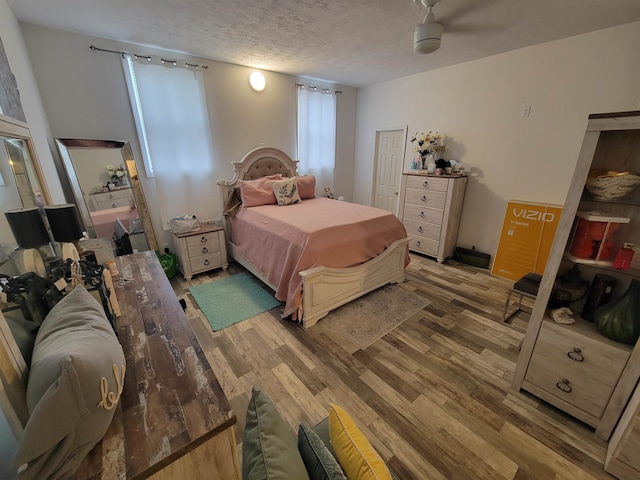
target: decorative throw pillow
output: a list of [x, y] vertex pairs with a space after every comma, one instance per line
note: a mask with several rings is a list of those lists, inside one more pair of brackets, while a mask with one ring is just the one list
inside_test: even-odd
[[331, 443], [340, 464], [349, 480], [392, 480], [391, 474], [383, 460], [346, 412], [338, 406], [332, 403], [329, 410], [329, 432]]
[[316, 179], [314, 175], [305, 175], [296, 177], [295, 176], [297, 184], [300, 197], [302, 200], [314, 198], [315, 196]]
[[320, 438], [313, 430], [304, 425], [300, 425], [298, 432], [298, 449], [301, 455], [307, 471], [311, 480], [347, 480], [339, 464]]
[[240, 193], [243, 206], [247, 207], [274, 204], [276, 204], [276, 198], [272, 186], [272, 182], [282, 178], [282, 174], [275, 174], [255, 179], [257, 180], [239, 180]]
[[297, 447], [295, 438], [291, 433], [289, 426], [281, 416], [268, 396], [260, 390], [253, 388], [246, 415], [245, 425], [242, 448], [242, 480], [310, 480]]
[[278, 206], [283, 206], [298, 203], [302, 200], [301, 199], [298, 192], [297, 183], [295, 178], [290, 178], [286, 179], [273, 181], [272, 185]]
[[82, 285], [78, 285], [56, 304], [44, 320], [35, 341], [27, 389], [27, 404], [30, 415], [12, 464], [20, 479], [65, 478], [73, 474], [87, 454], [102, 438], [108, 429], [123, 387], [125, 367], [123, 351], [101, 305]]

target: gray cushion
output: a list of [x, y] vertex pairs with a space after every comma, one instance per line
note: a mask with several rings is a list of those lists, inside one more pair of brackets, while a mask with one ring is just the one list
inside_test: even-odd
[[76, 470], [86, 455], [104, 436], [114, 414], [124, 378], [124, 358], [122, 349], [101, 305], [82, 285], [78, 285], [56, 305], [46, 317], [36, 337], [27, 388], [27, 403], [30, 416], [20, 441], [13, 465], [20, 474], [19, 479], [56, 479], [68, 476]]
[[347, 480], [339, 464], [334, 456], [328, 449], [318, 435], [311, 429], [304, 425], [300, 425], [298, 432], [298, 447], [308, 473], [311, 480]]
[[287, 423], [281, 416], [268, 396], [260, 390], [253, 388], [247, 411], [242, 448], [242, 480], [308, 480], [309, 478], [297, 446], [296, 440]]

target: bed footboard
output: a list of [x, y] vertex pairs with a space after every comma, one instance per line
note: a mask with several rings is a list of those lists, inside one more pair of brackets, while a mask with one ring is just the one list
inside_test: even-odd
[[405, 263], [407, 251], [408, 239], [404, 238], [396, 241], [378, 256], [363, 264], [347, 268], [334, 268], [319, 266], [300, 272], [303, 279], [303, 314], [302, 323], [305, 328], [311, 327], [332, 310], [384, 285], [390, 283], [398, 283], [404, 280]]

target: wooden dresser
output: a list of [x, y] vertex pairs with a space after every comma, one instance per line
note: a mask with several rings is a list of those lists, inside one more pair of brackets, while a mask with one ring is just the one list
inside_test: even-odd
[[118, 319], [118, 336], [126, 358], [126, 374], [123, 392], [112, 422], [105, 436], [84, 461], [74, 478], [81, 479], [189, 479], [214, 478], [234, 480], [240, 478], [234, 431], [236, 418], [154, 252], [149, 251], [115, 258], [119, 275], [114, 277], [115, 291], [123, 314]]
[[132, 203], [132, 191], [130, 187], [122, 187], [106, 192], [93, 193], [89, 195], [91, 201], [89, 205], [91, 211], [107, 210], [109, 209], [128, 206]]
[[417, 171], [403, 174], [401, 185], [399, 217], [404, 224], [408, 234], [410, 250], [434, 257], [441, 262], [454, 254], [467, 181], [467, 177], [460, 175], [446, 175], [438, 176]]
[[228, 263], [224, 229], [222, 225], [215, 222], [210, 222], [201, 224], [200, 229], [189, 232], [178, 234], [173, 234], [173, 241], [178, 260], [178, 268], [182, 273], [186, 280], [190, 280], [193, 275], [217, 268], [227, 269]]

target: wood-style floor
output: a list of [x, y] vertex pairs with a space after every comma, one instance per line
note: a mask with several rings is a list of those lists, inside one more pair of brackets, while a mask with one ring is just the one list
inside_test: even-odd
[[491, 276], [488, 271], [450, 261], [444, 264], [413, 254], [402, 287], [428, 299], [431, 304], [365, 350], [350, 351], [354, 348], [320, 322], [306, 331], [294, 323], [281, 320], [277, 309], [214, 333], [187, 292], [189, 286], [240, 272], [243, 268], [232, 263], [228, 271], [202, 274], [187, 282], [180, 275], [171, 282], [178, 297], [187, 299], [187, 316], [238, 418], [236, 438], [241, 443], [245, 413], [252, 385], [266, 391], [291, 426], [292, 436], [300, 423], [314, 425], [326, 416], [330, 401], [346, 409], [381, 455], [402, 479], [566, 479], [611, 478], [602, 468], [607, 444], [594, 437], [593, 429], [524, 392], [514, 392], [509, 385], [528, 316], [520, 313], [509, 326], [500, 322], [511, 281]]

